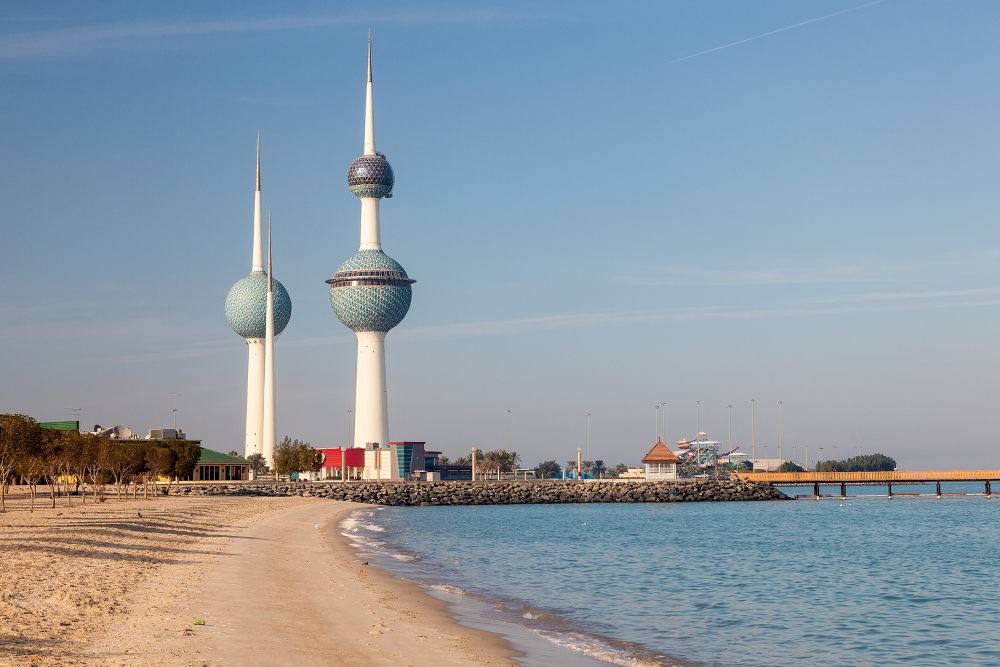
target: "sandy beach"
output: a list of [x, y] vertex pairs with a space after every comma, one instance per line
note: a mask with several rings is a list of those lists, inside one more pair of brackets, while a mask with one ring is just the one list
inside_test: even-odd
[[376, 568], [364, 565], [337, 529], [337, 522], [360, 505], [307, 498], [159, 497], [154, 500], [123, 501], [67, 506], [64, 498], [31, 514], [16, 490], [0, 523], [0, 665], [92, 665], [513, 665], [514, 651], [497, 635], [460, 626], [446, 611], [446, 604]]

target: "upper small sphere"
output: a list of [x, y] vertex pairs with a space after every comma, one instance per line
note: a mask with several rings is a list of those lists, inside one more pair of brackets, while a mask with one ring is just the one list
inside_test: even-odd
[[390, 197], [394, 182], [394, 176], [392, 168], [386, 158], [380, 154], [364, 155], [358, 158], [353, 162], [348, 171], [348, 182], [351, 192], [360, 198], [367, 197], [379, 198]]
[[[226, 297], [225, 310], [227, 321], [236, 333], [244, 338], [264, 338], [266, 334], [266, 318], [267, 274], [262, 271], [255, 271], [235, 283]], [[286, 290], [280, 282], [272, 277], [272, 303], [274, 330], [275, 337], [281, 333], [289, 322], [291, 313], [291, 300]]]

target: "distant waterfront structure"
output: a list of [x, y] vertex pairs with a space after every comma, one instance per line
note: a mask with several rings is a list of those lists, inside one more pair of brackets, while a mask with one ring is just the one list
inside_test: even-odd
[[260, 166], [260, 144], [258, 135], [256, 170], [256, 184], [254, 200], [253, 233], [250, 274], [235, 283], [226, 297], [225, 310], [227, 321], [236, 333], [245, 339], [248, 347], [247, 401], [245, 439], [245, 454], [263, 453], [269, 465], [274, 465], [273, 456], [276, 438], [274, 432], [274, 374], [273, 339], [284, 330], [290, 320], [291, 300], [282, 284], [270, 277], [270, 225], [268, 243], [268, 265], [266, 269], [263, 247], [262, 212]]
[[361, 238], [358, 252], [341, 265], [329, 281], [331, 305], [341, 322], [357, 334], [357, 361], [354, 446], [368, 449], [371, 454], [365, 465], [365, 477], [383, 478], [392, 472], [402, 472], [408, 465], [394, 459], [395, 449], [389, 449], [387, 391], [385, 360], [385, 337], [407, 314], [411, 301], [411, 279], [400, 264], [383, 252], [380, 239], [379, 205], [382, 198], [391, 198], [394, 181], [393, 171], [385, 156], [376, 151], [374, 137], [373, 86], [371, 44], [369, 36], [363, 154], [353, 162], [347, 172], [350, 191], [361, 200]]
[[678, 479], [677, 465], [681, 460], [659, 439], [641, 461], [645, 467], [645, 477], [646, 481], [669, 480]]

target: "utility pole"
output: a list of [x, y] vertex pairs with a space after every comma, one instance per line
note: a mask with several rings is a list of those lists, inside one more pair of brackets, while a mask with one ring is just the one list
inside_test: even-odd
[[586, 413], [587, 421], [587, 433], [588, 455], [588, 460], [593, 460], [591, 457], [591, 413]]
[[701, 433], [700, 424], [700, 407], [701, 401], [696, 399], [696, 438], [699, 438], [699, 434]]
[[755, 471], [756, 467], [756, 443], [755, 420], [755, 407], [756, 399], [751, 399], [752, 429], [752, 471]]

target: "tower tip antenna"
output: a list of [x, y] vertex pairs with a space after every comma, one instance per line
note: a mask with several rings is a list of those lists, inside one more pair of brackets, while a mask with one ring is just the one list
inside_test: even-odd
[[368, 83], [373, 81], [372, 68], [371, 40], [371, 30], [369, 27], [368, 42], [368, 55], [367, 78]]

